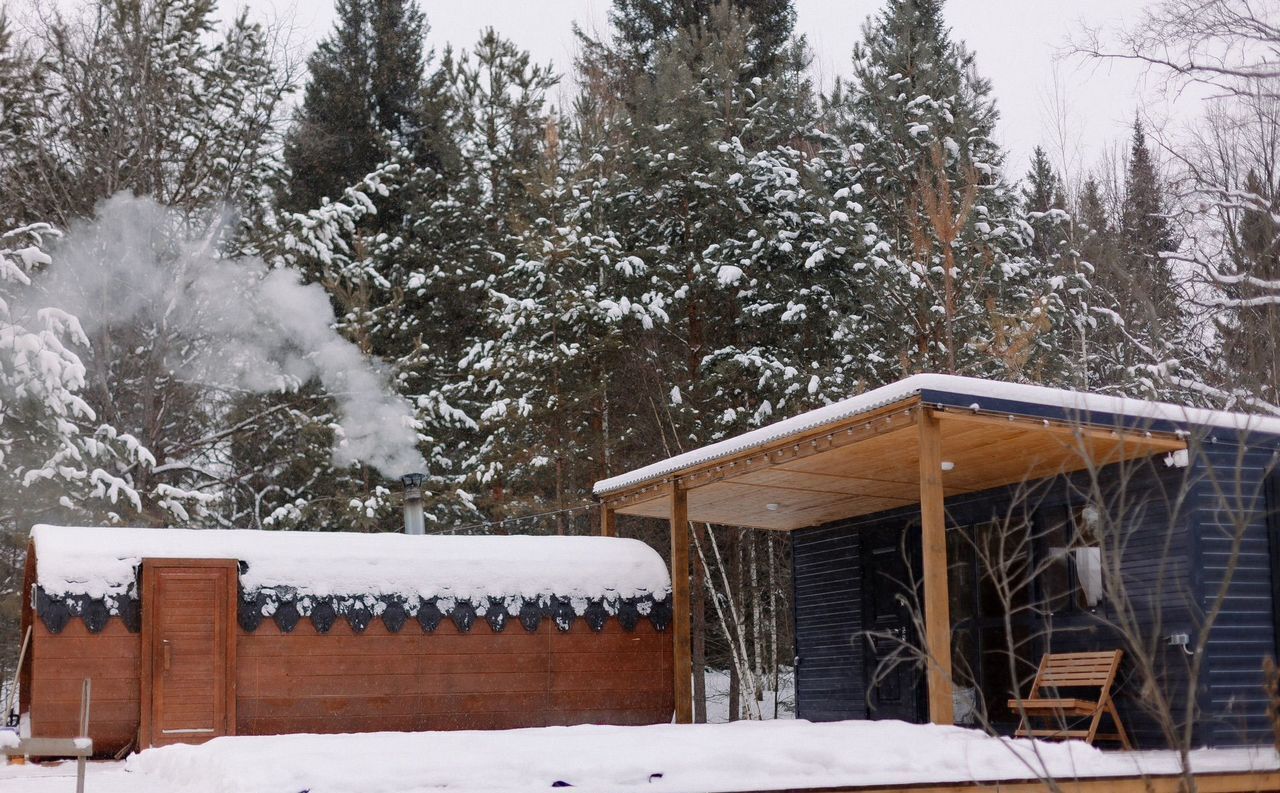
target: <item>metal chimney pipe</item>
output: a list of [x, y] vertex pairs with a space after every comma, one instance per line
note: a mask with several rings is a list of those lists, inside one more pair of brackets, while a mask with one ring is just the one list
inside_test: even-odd
[[423, 535], [425, 531], [424, 509], [422, 485], [425, 479], [425, 475], [421, 473], [410, 473], [401, 477], [401, 481], [404, 487], [403, 500], [404, 530], [407, 535]]

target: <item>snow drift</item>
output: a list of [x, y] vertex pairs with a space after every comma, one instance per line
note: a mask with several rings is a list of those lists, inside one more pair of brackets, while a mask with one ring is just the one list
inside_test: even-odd
[[485, 596], [599, 598], [665, 597], [671, 585], [665, 564], [657, 552], [639, 540], [606, 537], [405, 535], [396, 533], [274, 532], [251, 530], [210, 530], [37, 526], [31, 531], [37, 558], [37, 583], [50, 596], [78, 595], [114, 599], [130, 596], [142, 558], [212, 558], [240, 560], [248, 565], [239, 578], [245, 593], [283, 586], [314, 597], [395, 595], [478, 601]]
[[[1174, 753], [1105, 753], [1080, 742], [1050, 743], [994, 738], [976, 730], [890, 721], [809, 722], [768, 721], [710, 725], [660, 725], [641, 727], [577, 726], [482, 732], [476, 731], [218, 738], [200, 746], [174, 746], [148, 750], [128, 759], [138, 790], [183, 790], [192, 793], [257, 793], [310, 790], [314, 793], [417, 793], [436, 790], [497, 791], [549, 791], [558, 782], [586, 791], [700, 791], [779, 790], [864, 785], [1032, 779], [1045, 775], [1061, 778], [1179, 772]], [[1277, 767], [1275, 753], [1269, 749], [1255, 754], [1209, 750], [1193, 753], [1192, 764], [1197, 771]]]

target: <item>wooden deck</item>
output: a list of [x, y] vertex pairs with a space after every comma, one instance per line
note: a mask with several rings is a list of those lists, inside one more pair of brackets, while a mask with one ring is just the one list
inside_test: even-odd
[[[947, 782], [924, 784], [834, 787], [752, 791], [749, 793], [976, 793], [1042, 793], [1053, 790], [1063, 793], [1183, 793], [1187, 790], [1185, 777], [1180, 775], [1155, 775], [1151, 776], [1113, 776], [1071, 780], [1055, 780], [1052, 786], [1046, 781], [1032, 779], [962, 783]], [[1198, 774], [1194, 775], [1197, 793], [1272, 793], [1280, 791], [1280, 771], [1260, 771], [1256, 772], [1230, 772]]]

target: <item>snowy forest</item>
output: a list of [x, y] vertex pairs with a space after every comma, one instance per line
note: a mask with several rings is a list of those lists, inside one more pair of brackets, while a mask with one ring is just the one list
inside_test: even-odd
[[[1070, 170], [1049, 139], [1028, 162], [1011, 162], [995, 136], [999, 110], [972, 52], [948, 30], [942, 0], [885, 0], [833, 82], [818, 85], [789, 0], [613, 0], [606, 32], [576, 30], [577, 58], [562, 74], [490, 29], [473, 42], [438, 42], [415, 0], [337, 0], [337, 24], [304, 61], [293, 57], [287, 34], [242, 14], [223, 26], [213, 0], [80, 0], [63, 8], [0, 17], [0, 516], [4, 677], [15, 660], [26, 535], [33, 523], [400, 531], [398, 476], [426, 474], [428, 533], [591, 533], [598, 530], [593, 481], [924, 371], [956, 373], [1280, 415], [1280, 76], [1269, 59], [1280, 46], [1280, 9], [1236, 0], [1155, 0], [1131, 29], [1080, 32], [1064, 45], [1077, 60], [1150, 59], [1150, 72], [1173, 90], [1192, 84], [1212, 90], [1184, 124], [1153, 126], [1139, 104], [1111, 154]], [[790, 660], [787, 538], [728, 527], [694, 526], [695, 685], [707, 668], [729, 672], [729, 716], [760, 717]], [[626, 518], [619, 531], [664, 546], [665, 528]]]

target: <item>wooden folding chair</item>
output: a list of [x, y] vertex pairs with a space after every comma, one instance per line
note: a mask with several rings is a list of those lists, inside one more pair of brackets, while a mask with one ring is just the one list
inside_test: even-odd
[[[1112, 689], [1123, 655], [1122, 650], [1111, 651], [1044, 654], [1029, 695], [1024, 699], [1010, 699], [1008, 707], [1020, 714], [1020, 724], [1015, 734], [1019, 737], [1058, 739], [1082, 739], [1091, 744], [1096, 740], [1118, 741], [1125, 750], [1132, 750], [1131, 745], [1114, 704]], [[1060, 689], [1098, 689], [1095, 700], [1060, 696]], [[1058, 720], [1059, 728], [1032, 728], [1031, 719], [1051, 719]], [[1098, 733], [1103, 714], [1111, 716], [1115, 733]], [[1079, 723], [1088, 718], [1088, 729], [1072, 728], [1072, 723]]]

